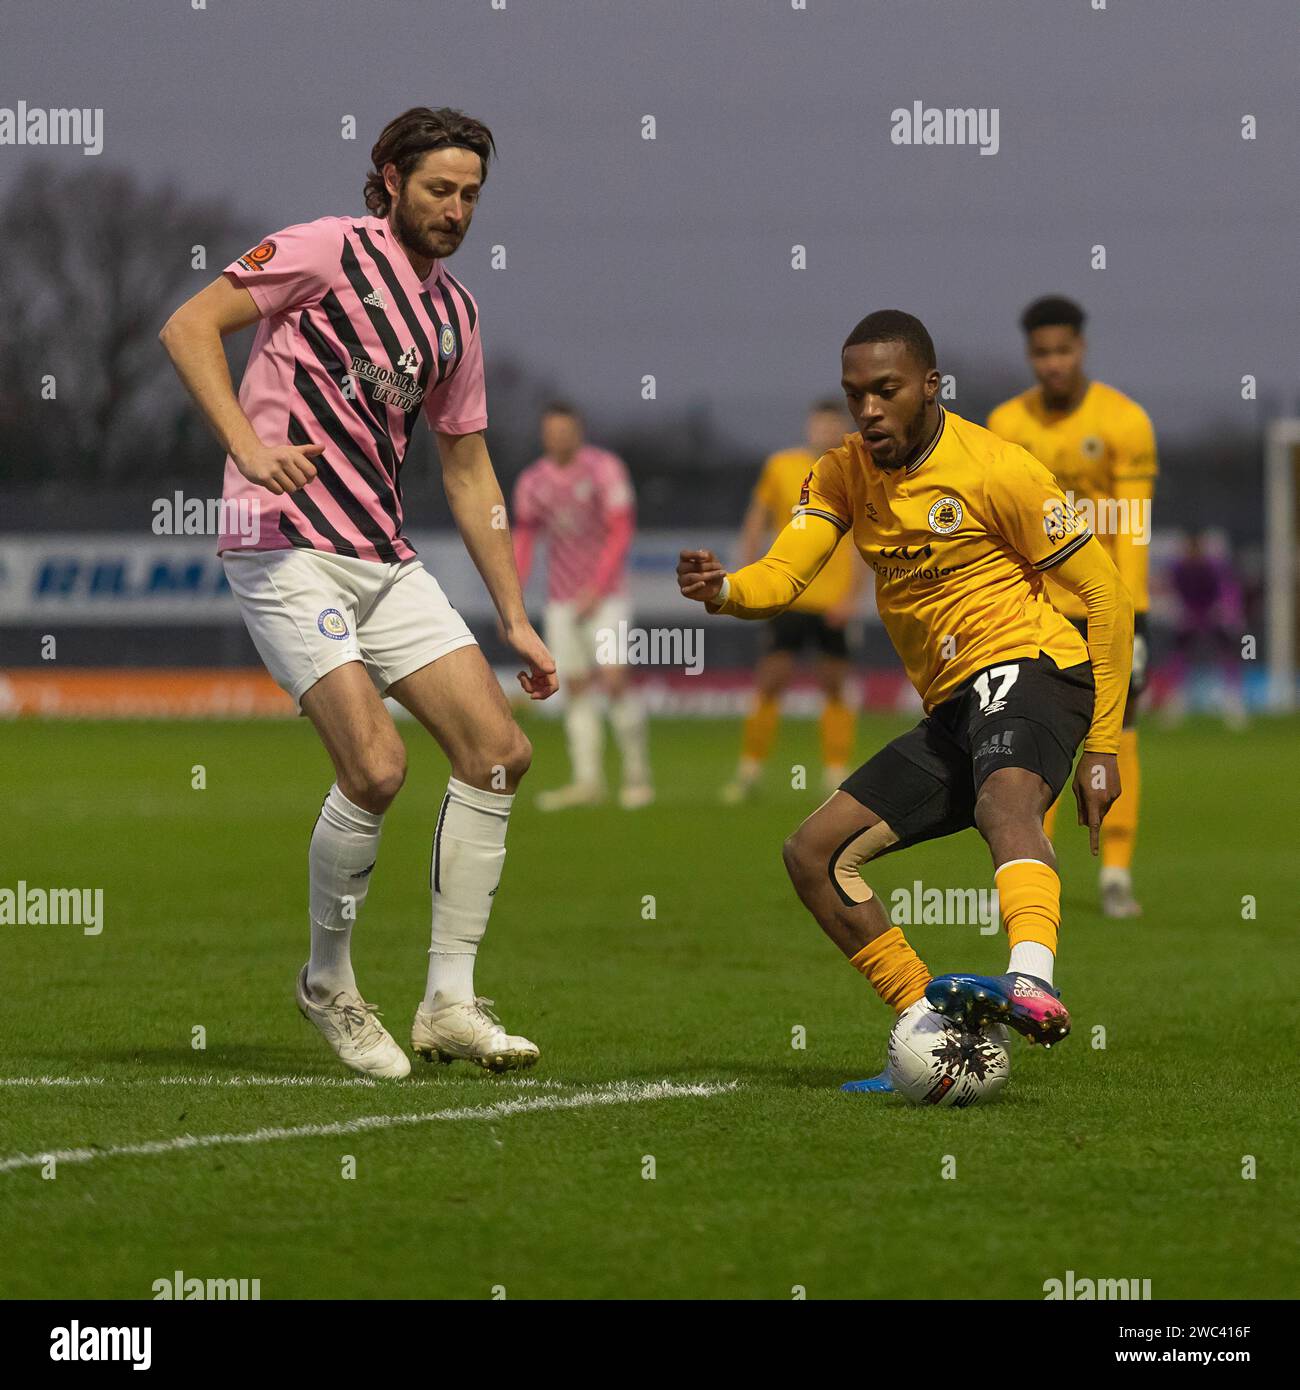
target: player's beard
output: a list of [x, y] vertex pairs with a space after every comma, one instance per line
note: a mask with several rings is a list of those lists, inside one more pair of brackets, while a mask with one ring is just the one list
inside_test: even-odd
[[458, 228], [452, 232], [441, 228], [434, 234], [414, 216], [404, 195], [400, 194], [393, 210], [393, 228], [400, 242], [421, 256], [433, 259], [440, 259], [452, 256], [463, 240], [465, 228]]

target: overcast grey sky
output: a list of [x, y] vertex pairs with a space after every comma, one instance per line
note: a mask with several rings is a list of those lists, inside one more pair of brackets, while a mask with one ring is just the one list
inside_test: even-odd
[[[358, 212], [371, 143], [386, 120], [412, 104], [454, 104], [492, 125], [501, 153], [468, 239], [452, 265], [483, 308], [486, 351], [517, 355], [607, 421], [711, 398], [737, 438], [761, 448], [790, 437], [809, 396], [836, 388], [839, 340], [865, 311], [903, 307], [924, 317], [945, 356], [969, 372], [1019, 361], [1016, 314], [1027, 299], [1052, 290], [1078, 296], [1093, 316], [1091, 370], [1146, 403], [1163, 435], [1188, 435], [1216, 421], [1260, 418], [1239, 398], [1242, 373], [1257, 374], [1263, 399], [1297, 410], [1298, 10], [1292, 0], [1106, 0], [926, 0], [714, 0], [480, 0], [211, 0], [197, 12], [188, 1], [5, 0], [0, 105], [103, 107], [106, 145], [98, 161], [226, 199], [263, 232], [322, 215]], [[999, 150], [891, 144], [891, 112], [919, 100], [928, 106], [998, 108]], [[0, 191], [35, 154], [90, 166], [81, 150], [0, 147]], [[639, 398], [644, 373], [657, 377], [658, 403]], [[489, 269], [490, 247], [507, 247], [508, 270]], [[1107, 269], [1089, 269], [1093, 244], [1106, 245]], [[794, 244], [807, 246], [807, 270], [789, 268]], [[339, 138], [344, 115], [357, 117], [356, 142]], [[1244, 115], [1258, 119], [1258, 139], [1240, 138]], [[657, 139], [642, 140], [644, 115], [655, 116]]]

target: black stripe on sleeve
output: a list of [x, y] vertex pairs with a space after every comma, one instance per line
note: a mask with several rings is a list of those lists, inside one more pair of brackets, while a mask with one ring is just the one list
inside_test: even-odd
[[850, 524], [836, 514], [824, 510], [808, 507], [798, 507], [792, 515], [797, 516], [804, 515], [821, 517], [831, 522], [843, 533], [851, 529]]
[[1076, 552], [1093, 537], [1093, 532], [1089, 529], [1060, 550], [1048, 556], [1043, 560], [1035, 564], [1034, 568], [1040, 572], [1045, 571], [1056, 566]]

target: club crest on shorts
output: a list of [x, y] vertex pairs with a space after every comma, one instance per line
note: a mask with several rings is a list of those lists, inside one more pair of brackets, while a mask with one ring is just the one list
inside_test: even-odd
[[346, 621], [341, 613], [336, 608], [329, 608], [322, 611], [318, 618], [318, 628], [323, 635], [334, 640], [342, 640], [348, 636], [349, 630]]
[[445, 360], [451, 357], [456, 347], [456, 337], [454, 329], [450, 324], [442, 325], [439, 336], [439, 349], [441, 358]]
[[939, 499], [931, 508], [928, 514], [928, 523], [931, 530], [938, 534], [948, 534], [956, 530], [961, 524], [964, 514], [961, 502], [954, 497], [946, 496]]

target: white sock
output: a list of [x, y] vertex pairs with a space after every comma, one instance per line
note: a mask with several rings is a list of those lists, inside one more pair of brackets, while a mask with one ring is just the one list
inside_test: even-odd
[[564, 723], [574, 783], [594, 786], [603, 782], [603, 726], [599, 704], [594, 692], [588, 690], [568, 698], [564, 715]]
[[452, 777], [443, 801], [434, 838], [431, 871], [432, 907], [432, 934], [424, 1008], [426, 1012], [474, 1000], [474, 963], [504, 866], [506, 831], [514, 795], [477, 789]]
[[742, 757], [738, 765], [737, 778], [743, 784], [750, 785], [758, 781], [762, 775], [763, 764], [760, 760], [749, 757]]
[[1115, 886], [1121, 887], [1131, 891], [1132, 882], [1130, 868], [1121, 866], [1105, 866], [1099, 870], [1099, 884], [1102, 890]]
[[638, 695], [629, 690], [609, 702], [609, 717], [620, 751], [623, 786], [646, 786], [650, 781], [647, 746], [647, 721], [644, 704]]
[[1054, 954], [1048, 947], [1040, 943], [1027, 941], [1018, 943], [1011, 948], [1008, 973], [1017, 972], [1034, 976], [1049, 984], [1053, 984]]
[[307, 987], [317, 994], [332, 997], [341, 990], [357, 993], [350, 957], [351, 931], [366, 896], [376, 858], [383, 817], [352, 804], [335, 783], [329, 791], [313, 831], [309, 851], [309, 908], [311, 928], [311, 951], [307, 972]]

